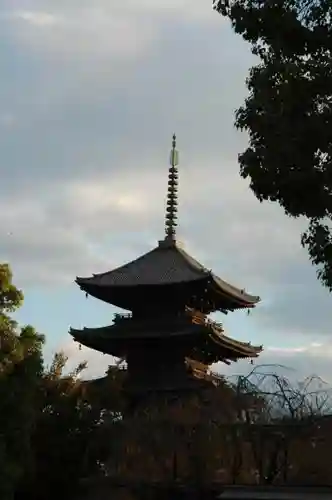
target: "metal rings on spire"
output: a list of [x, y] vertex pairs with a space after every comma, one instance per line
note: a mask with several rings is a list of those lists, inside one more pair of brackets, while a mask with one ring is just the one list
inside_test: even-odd
[[178, 197], [178, 171], [177, 166], [179, 162], [179, 155], [176, 149], [176, 136], [174, 133], [172, 140], [172, 148], [170, 156], [170, 164], [168, 176], [168, 188], [167, 192], [166, 213], [165, 228], [166, 238], [171, 239], [175, 239], [177, 223]]

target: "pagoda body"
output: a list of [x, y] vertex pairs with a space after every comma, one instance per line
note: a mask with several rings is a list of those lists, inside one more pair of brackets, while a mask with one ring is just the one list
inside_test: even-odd
[[87, 278], [77, 277], [76, 282], [85, 293], [128, 312], [114, 315], [113, 325], [97, 328], [71, 329], [70, 333], [74, 340], [92, 349], [126, 360], [128, 374], [126, 388], [131, 402], [137, 403], [149, 394], [192, 392], [213, 381], [208, 369], [211, 364], [218, 362], [230, 363], [239, 359], [257, 357], [263, 347], [237, 341], [225, 335], [222, 325], [209, 319], [209, 315], [216, 311], [226, 313], [240, 309], [254, 308], [260, 299], [225, 282], [190, 256], [177, 241], [175, 233], [177, 205], [178, 156], [174, 136], [169, 173], [166, 215], [166, 235], [155, 248], [131, 262], [113, 270]]

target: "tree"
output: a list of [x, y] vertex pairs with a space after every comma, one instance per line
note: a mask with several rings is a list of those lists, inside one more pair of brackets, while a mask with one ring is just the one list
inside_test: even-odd
[[21, 483], [16, 495], [17, 500], [23, 499], [31, 496], [37, 500], [47, 498], [51, 500], [61, 497], [68, 498], [73, 498], [78, 488], [79, 480], [89, 474], [94, 474], [99, 468], [98, 460], [99, 456], [95, 441], [97, 437], [97, 432], [101, 419], [102, 408], [97, 399], [91, 390], [91, 386], [81, 379], [80, 375], [86, 367], [86, 363], [82, 363], [71, 373], [64, 372], [68, 359], [63, 352], [55, 353], [51, 366], [44, 371], [40, 381], [40, 394], [36, 417], [36, 425], [31, 439], [34, 456], [34, 474], [27, 478]]
[[[265, 401], [249, 426], [243, 426], [242, 438], [249, 443], [259, 482], [266, 484], [272, 484], [276, 482], [287, 484], [300, 476], [304, 484], [308, 479], [311, 465], [309, 462], [312, 455], [312, 445], [317, 439], [317, 431], [323, 419], [331, 413], [331, 391], [323, 381], [316, 376], [312, 376], [297, 384], [291, 383], [287, 378], [276, 371], [268, 372], [264, 366], [256, 366], [248, 376], [239, 378], [240, 393], [256, 396], [256, 400]], [[316, 454], [316, 463], [321, 469], [323, 464]]]
[[[242, 449], [241, 437], [238, 432], [237, 420], [243, 409], [249, 409], [249, 399], [247, 393], [243, 399], [241, 394], [222, 377], [218, 377], [218, 387], [212, 386], [199, 393], [166, 397], [159, 394], [146, 410], [126, 415], [125, 419], [114, 422], [105, 430], [108, 435], [109, 459], [106, 464], [107, 474], [117, 480], [128, 481], [163, 481], [172, 483], [175, 479], [196, 487], [202, 487], [214, 480], [221, 469], [227, 469], [226, 474], [235, 480], [242, 477], [242, 470], [248, 462], [248, 454]], [[251, 396], [252, 401], [256, 398]]]
[[8, 314], [14, 312], [23, 303], [23, 294], [13, 285], [11, 272], [8, 264], [0, 264], [0, 271], [0, 497], [4, 500], [12, 500], [17, 485], [24, 475], [29, 472], [32, 460], [31, 437], [35, 421], [35, 412], [38, 394], [38, 385], [43, 366], [42, 355], [43, 336], [39, 335], [31, 326], [19, 328], [17, 324]]
[[239, 157], [241, 177], [250, 178], [250, 186], [256, 197], [261, 201], [269, 200], [280, 204], [288, 216], [295, 217], [304, 216], [308, 222], [308, 229], [302, 236], [302, 245], [307, 248], [312, 263], [317, 266], [318, 279], [332, 291], [332, 67], [331, 62], [332, 40], [332, 0], [213, 0], [214, 9], [222, 15], [230, 19], [234, 30], [250, 43], [253, 54], [259, 57], [260, 62], [251, 68], [247, 81], [249, 96], [236, 113], [236, 127], [249, 133], [249, 146]]

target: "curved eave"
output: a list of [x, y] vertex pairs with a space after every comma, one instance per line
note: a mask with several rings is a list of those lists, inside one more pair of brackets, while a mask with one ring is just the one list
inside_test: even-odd
[[86, 288], [94, 285], [94, 276], [90, 277], [78, 277], [78, 275], [75, 279], [75, 283], [83, 290], [87, 289]]
[[211, 336], [212, 340], [224, 349], [231, 351], [236, 354], [236, 357], [241, 358], [251, 358], [258, 357], [261, 352], [262, 352], [263, 348], [262, 346], [255, 346], [248, 344], [236, 341], [225, 336], [221, 337]]
[[98, 341], [113, 342], [123, 342], [142, 341], [152, 339], [174, 339], [175, 343], [179, 337], [186, 338], [201, 336], [203, 330], [208, 334], [209, 330], [204, 325], [189, 324], [172, 330], [170, 329], [166, 332], [161, 330], [157, 327], [152, 329], [146, 329], [144, 330], [135, 328], [135, 326], [129, 328], [123, 325], [113, 325], [115, 324], [103, 327], [78, 329], [70, 328], [69, 333], [74, 339], [81, 342], [86, 339], [98, 339]]
[[155, 331], [137, 331], [124, 329], [116, 325], [111, 325], [106, 327], [75, 329], [70, 327], [69, 333], [75, 341], [85, 346], [116, 357], [121, 357], [125, 355], [128, 345], [137, 342], [147, 342], [150, 340], [162, 340], [166, 338], [174, 341], [175, 345], [181, 335], [182, 338], [189, 338], [198, 333], [191, 327], [184, 328], [181, 332], [174, 330], [166, 333]]
[[[253, 307], [260, 301], [259, 297], [251, 295], [219, 278], [190, 255], [175, 241], [165, 241], [160, 241], [157, 247], [134, 260], [113, 270], [88, 277], [77, 277], [75, 281], [83, 291], [99, 299], [123, 308], [127, 308], [141, 302], [142, 295], [158, 292], [165, 299], [163, 294], [171, 291], [170, 297], [177, 295], [183, 299], [189, 298], [193, 295], [202, 295], [206, 289], [208, 292], [206, 308], [210, 308], [209, 312], [216, 310], [229, 310]], [[186, 298], [183, 292], [190, 292]]]
[[250, 343], [247, 343], [239, 341], [227, 336], [218, 329], [214, 327], [212, 327], [213, 333], [210, 335], [212, 340], [216, 343], [225, 348], [228, 348], [240, 354], [239, 358], [240, 357], [257, 357], [263, 350], [263, 345], [255, 346]]
[[[132, 333], [128, 335], [113, 325], [101, 327], [95, 329], [85, 328], [81, 330], [70, 328], [69, 332], [73, 339], [79, 343], [100, 352], [118, 357], [122, 357], [126, 355], [128, 344], [136, 340], [141, 342], [159, 338], [160, 340], [165, 339], [165, 335], [152, 332], [145, 332], [145, 335]], [[189, 328], [186, 328], [181, 331], [168, 332], [167, 337], [170, 341], [173, 337], [175, 346], [180, 337], [189, 339], [195, 337], [198, 343], [197, 346], [201, 345], [201, 341], [206, 342], [207, 340], [214, 345], [213, 352], [216, 348], [214, 362], [220, 361], [224, 358], [233, 360], [243, 358], [253, 358], [258, 356], [263, 350], [263, 346], [254, 346], [248, 343], [241, 342], [226, 336], [216, 328], [207, 328], [200, 325], [193, 325]]]
[[102, 275], [94, 275], [90, 277], [76, 277], [75, 282], [79, 287], [85, 291], [94, 288], [99, 288], [102, 290], [108, 290], [112, 291], [119, 290], [123, 290], [130, 291], [128, 290], [154, 289], [160, 289], [168, 287], [183, 287], [198, 283], [203, 282], [210, 277], [210, 273], [205, 273], [201, 272], [203, 273], [198, 273], [190, 279], [186, 279], [173, 281], [147, 282], [136, 283], [130, 284], [105, 284], [100, 282], [99, 277]]
[[128, 310], [132, 310], [137, 307], [148, 299], [158, 299], [164, 302], [172, 298], [184, 296], [190, 296], [193, 289], [200, 290], [206, 282], [206, 276], [188, 282], [153, 284], [146, 284], [131, 286], [123, 286], [115, 285], [111, 286], [95, 284], [94, 278], [81, 278], [77, 277], [75, 281], [79, 286], [82, 291], [93, 297], [118, 307]]
[[212, 286], [216, 293], [226, 298], [226, 297], [234, 302], [234, 308], [251, 308], [255, 306], [261, 300], [259, 296], [256, 296], [246, 293], [244, 289], [240, 289], [231, 285], [212, 273], [210, 275], [210, 281]]
[[206, 275], [194, 281], [189, 282], [154, 285], [120, 286], [114, 286], [96, 285], [93, 278], [76, 278], [75, 282], [79, 285], [80, 289], [89, 295], [105, 302], [124, 309], [131, 310], [147, 299], [158, 299], [164, 301], [169, 297], [173, 298], [182, 296], [184, 301], [186, 296], [192, 296], [192, 292], [197, 293], [199, 297], [206, 288], [211, 299], [209, 307], [207, 302], [206, 308], [201, 302], [196, 306], [200, 309], [202, 306], [206, 314], [219, 310], [225, 313], [230, 310], [253, 308], [260, 301], [259, 297], [253, 296], [232, 287], [213, 275]]
[[[102, 353], [103, 354], [107, 354], [118, 358], [122, 358], [125, 354], [124, 350], [122, 345], [117, 347], [114, 342], [108, 343], [110, 342], [101, 341], [97, 336], [91, 335], [92, 330], [85, 328], [81, 330], [70, 328], [69, 333], [72, 337], [74, 341], [86, 347]], [[105, 348], [107, 344], [109, 348]]]
[[116, 298], [116, 294], [111, 292], [116, 290], [118, 287], [115, 288], [115, 290], [111, 287], [106, 287], [102, 285], [95, 285], [94, 277], [86, 278], [76, 277], [75, 282], [80, 288], [83, 292], [90, 296], [107, 303], [121, 308], [131, 310], [123, 305], [121, 299], [119, 302]]

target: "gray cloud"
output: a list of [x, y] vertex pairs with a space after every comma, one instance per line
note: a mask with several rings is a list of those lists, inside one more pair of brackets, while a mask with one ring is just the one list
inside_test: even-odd
[[305, 378], [313, 376], [322, 378], [320, 379], [330, 386], [332, 382], [331, 368], [332, 348], [331, 342], [325, 342], [319, 343], [305, 343], [297, 348], [292, 349], [274, 348], [269, 348], [255, 361], [254, 366], [245, 361], [235, 363], [230, 366], [225, 368], [221, 365], [215, 365], [216, 371], [223, 373], [232, 378], [238, 375], [248, 375], [253, 369], [258, 371], [258, 373], [275, 373], [285, 376], [293, 383], [304, 380]]
[[[181, 22], [176, 18], [161, 17], [159, 12], [152, 18], [156, 32], [149, 46], [133, 59], [118, 59], [111, 53], [107, 53], [107, 59], [90, 58], [82, 48], [82, 58], [73, 58], [69, 65], [64, 56], [56, 58], [43, 39], [38, 38], [39, 46], [45, 51], [44, 55], [37, 52], [21, 37], [21, 30], [12, 22], [9, 40], [10, 48], [19, 62], [14, 69], [8, 60], [4, 83], [6, 110], [10, 104], [15, 109], [9, 110], [16, 118], [15, 133], [7, 132], [0, 140], [1, 149], [6, 160], [6, 174], [16, 186], [20, 175], [28, 170], [38, 183], [56, 178], [72, 178], [79, 174], [101, 175], [103, 171], [133, 163], [127, 160], [129, 143], [131, 151], [136, 150], [136, 164], [148, 157], [159, 157], [165, 146], [165, 139], [175, 127], [185, 149], [203, 162], [208, 162], [218, 154], [227, 159], [234, 158], [234, 151], [238, 149], [239, 137], [233, 130], [233, 110], [241, 101], [244, 90], [244, 80], [251, 58], [245, 46], [236, 37], [232, 38], [230, 28], [211, 12], [213, 23]], [[98, 46], [98, 37], [89, 37], [89, 45]], [[121, 39], [113, 45], [121, 49]], [[223, 46], [227, 46], [227, 52], [220, 54]], [[127, 16], [135, 19], [135, 10]], [[138, 19], [146, 10], [139, 10]], [[69, 31], [72, 40], [76, 33]], [[105, 4], [99, 1], [98, 5], [105, 8]], [[34, 32], [42, 27], [33, 26]], [[106, 32], [111, 31], [106, 22]], [[156, 12], [152, 9], [150, 16]], [[49, 31], [46, 25], [44, 31]]]

